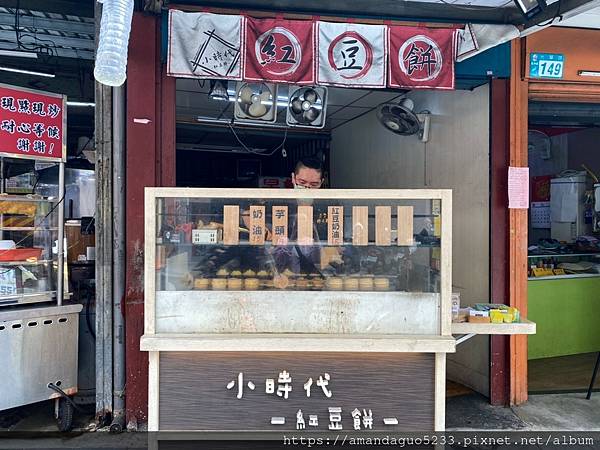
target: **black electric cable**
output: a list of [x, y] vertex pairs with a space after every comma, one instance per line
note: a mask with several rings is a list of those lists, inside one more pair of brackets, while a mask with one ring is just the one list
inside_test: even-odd
[[[480, 11], [486, 7], [482, 6], [472, 6], [464, 5], [449, 3], [444, 0], [438, 0], [443, 4], [447, 6], [452, 7], [456, 9], [474, 11]], [[510, 4], [515, 2], [512, 0], [508, 0], [508, 1], [500, 5], [493, 7], [488, 7], [486, 8], [490, 10], [501, 9]]]
[[75, 403], [64, 391], [53, 383], [48, 383], [47, 386], [50, 389], [58, 393], [68, 401], [73, 407], [75, 409], [80, 412], [84, 412], [82, 408], [81, 408], [77, 405]]
[[249, 153], [254, 154], [260, 156], [271, 156], [280, 150], [284, 148], [287, 138], [288, 131], [287, 127], [285, 128], [284, 137], [281, 143], [274, 148], [268, 153], [264, 153], [258, 152], [246, 146], [238, 136], [233, 126], [229, 122], [228, 125], [232, 133], [240, 145]]
[[550, 20], [545, 23], [536, 24], [536, 26], [540, 27], [544, 27], [552, 25], [557, 18], [560, 18], [558, 22], [562, 21], [561, 8], [562, 4], [562, 0], [559, 0], [556, 2], [557, 6], [557, 11], [554, 16]]

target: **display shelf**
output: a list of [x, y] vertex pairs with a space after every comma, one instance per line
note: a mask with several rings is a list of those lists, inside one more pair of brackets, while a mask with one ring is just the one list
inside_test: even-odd
[[56, 291], [46, 291], [42, 292], [27, 294], [20, 294], [8, 295], [0, 296], [0, 305], [4, 306], [9, 305], [24, 304], [42, 302], [47, 302], [54, 301], [56, 297]]
[[58, 227], [39, 227], [41, 226], [35, 227], [4, 227], [0, 226], [0, 231], [13, 231], [17, 232], [24, 231], [58, 231]]
[[[158, 245], [171, 245], [179, 247], [204, 248], [208, 247], [211, 248], [243, 247], [248, 246], [256, 248], [257, 246], [246, 241], [241, 241], [237, 244], [233, 245], [228, 245], [220, 243], [216, 244], [195, 244], [187, 242], [185, 243], [168, 243], [162, 242], [156, 244]], [[274, 245], [270, 242], [267, 242], [260, 247], [295, 247], [296, 245], [309, 247], [313, 246], [338, 248], [339, 247], [357, 247], [351, 242], [346, 242], [335, 245], [328, 245], [326, 240], [316, 240], [311, 244], [299, 244], [295, 241], [288, 241], [288, 245]], [[371, 242], [367, 245], [360, 246], [363, 248], [415, 248], [440, 248], [442, 244], [423, 244], [417, 243], [410, 245], [398, 245], [394, 244], [385, 246], [379, 245]]]
[[500, 335], [525, 334], [536, 334], [536, 324], [526, 319], [521, 319], [521, 322], [496, 324], [488, 323], [453, 322], [451, 325], [452, 334], [477, 334]]
[[142, 351], [159, 351], [248, 352], [390, 352], [394, 353], [403, 352], [443, 352], [451, 353], [455, 352], [455, 339], [451, 336], [417, 335], [371, 335], [307, 334], [253, 334], [249, 333], [239, 334], [179, 334], [170, 333], [164, 334], [143, 335], [139, 345]]
[[541, 277], [529, 277], [528, 280], [531, 281], [554, 280], [568, 279], [585, 278], [593, 278], [600, 277], [600, 274], [594, 273], [583, 273], [581, 274], [574, 274], [556, 275], [552, 275]]
[[0, 201], [5, 201], [28, 202], [51, 203], [57, 203], [58, 199], [54, 198], [28, 197], [28, 194], [16, 195], [17, 194], [9, 195], [0, 195]]
[[25, 261], [0, 261], [0, 267], [5, 266], [32, 266], [43, 265], [51, 263], [57, 262], [56, 258], [55, 260], [47, 260]]
[[589, 256], [600, 257], [600, 253], [595, 253], [591, 252], [593, 253], [564, 253], [548, 254], [532, 255], [528, 255], [528, 258], [539, 258], [560, 257], [582, 257]]

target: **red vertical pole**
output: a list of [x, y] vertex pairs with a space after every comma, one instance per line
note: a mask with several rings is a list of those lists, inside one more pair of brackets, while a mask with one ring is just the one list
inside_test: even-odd
[[[509, 285], [508, 262], [509, 216], [507, 206], [507, 178], [509, 158], [509, 98], [510, 88], [508, 80], [495, 79], [491, 82], [490, 105], [491, 109], [490, 126], [491, 131], [490, 148], [491, 175], [490, 180], [490, 228], [490, 258], [491, 280], [491, 298], [494, 303], [509, 303]], [[509, 340], [507, 336], [497, 335], [492, 335], [490, 346], [490, 402], [494, 405], [507, 405], [509, 401]]]
[[144, 330], [144, 188], [150, 186], [171, 186], [175, 184], [175, 80], [167, 78], [161, 66], [160, 53], [160, 17], [141, 14], [136, 12], [133, 19], [129, 48], [127, 88], [126, 189], [126, 289], [125, 307], [126, 339], [126, 421], [136, 423], [147, 421], [148, 358], [146, 353], [139, 350], [139, 342]]

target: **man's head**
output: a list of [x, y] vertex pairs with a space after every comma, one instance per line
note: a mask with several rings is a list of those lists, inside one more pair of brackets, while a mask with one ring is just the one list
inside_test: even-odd
[[321, 161], [315, 157], [306, 157], [299, 160], [292, 175], [292, 181], [295, 188], [318, 189], [322, 186], [322, 179], [323, 171]]

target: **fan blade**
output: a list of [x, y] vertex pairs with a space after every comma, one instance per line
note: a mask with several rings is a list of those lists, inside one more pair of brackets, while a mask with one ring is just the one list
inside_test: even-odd
[[320, 115], [320, 111], [316, 108], [315, 107], [311, 107], [310, 109], [304, 112], [303, 117], [307, 122], [312, 122], [316, 120], [319, 116]]
[[309, 103], [313, 103], [317, 100], [318, 96], [317, 92], [315, 90], [311, 89], [307, 89], [304, 93], [304, 98], [305, 100], [311, 102]]
[[298, 98], [297, 97], [293, 99], [291, 103], [291, 109], [294, 114], [298, 114], [302, 113], [302, 101]]
[[265, 105], [260, 102], [253, 102], [248, 108], [248, 114], [252, 116], [257, 118], [265, 115], [268, 109], [267, 110], [267, 105]]
[[385, 117], [383, 123], [386, 127], [387, 128], [394, 132], [398, 132], [400, 130], [400, 126], [398, 122], [392, 117]]
[[252, 101], [253, 90], [247, 85], [244, 85], [240, 90], [238, 94], [238, 98], [240, 99], [242, 103], [246, 104], [250, 104]]
[[265, 90], [259, 95], [260, 101], [261, 103], [266, 105], [266, 104], [271, 102], [272, 96], [270, 91], [269, 90]]

